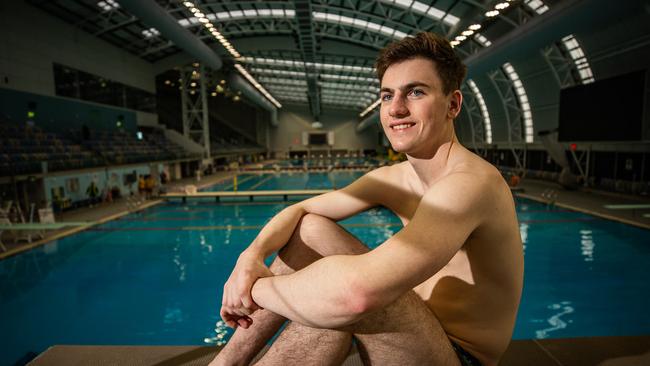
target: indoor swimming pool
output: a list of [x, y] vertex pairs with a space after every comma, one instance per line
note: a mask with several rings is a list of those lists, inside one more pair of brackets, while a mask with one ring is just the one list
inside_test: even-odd
[[[98, 226], [0, 261], [0, 343], [0, 365], [10, 365], [30, 352], [40, 353], [53, 344], [154, 345], [189, 345], [214, 344], [227, 339], [230, 334], [218, 322], [222, 287], [239, 254], [254, 238], [261, 227], [288, 203], [277, 200], [235, 201], [218, 203], [208, 199], [203, 201], [167, 202]], [[648, 265], [650, 261], [650, 231], [567, 210], [553, 209], [529, 200], [517, 199], [517, 208], [525, 254], [525, 281], [522, 301], [513, 338], [519, 339], [638, 335], [650, 333]], [[340, 188], [360, 176], [361, 172], [334, 172], [330, 173], [250, 174], [237, 177], [239, 190]], [[344, 227], [371, 247], [375, 247], [402, 228], [399, 219], [386, 209], [376, 208], [341, 222]], [[230, 178], [207, 190], [233, 190], [233, 182]]]

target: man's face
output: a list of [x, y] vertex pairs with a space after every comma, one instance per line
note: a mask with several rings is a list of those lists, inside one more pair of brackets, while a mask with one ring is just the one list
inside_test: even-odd
[[431, 149], [435, 149], [442, 139], [450, 137], [452, 121], [460, 110], [459, 92], [453, 92], [448, 95], [444, 95], [442, 82], [432, 61], [424, 58], [414, 58], [390, 66], [386, 71], [381, 82], [381, 89], [380, 93], [381, 101], [380, 117], [383, 128], [394, 150], [412, 155], [429, 154]]

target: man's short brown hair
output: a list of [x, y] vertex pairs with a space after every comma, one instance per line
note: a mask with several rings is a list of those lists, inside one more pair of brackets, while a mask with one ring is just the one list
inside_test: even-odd
[[385, 72], [391, 65], [408, 60], [419, 57], [425, 58], [433, 61], [443, 85], [443, 91], [445, 95], [459, 88], [467, 72], [467, 68], [456, 54], [448, 40], [438, 35], [427, 32], [421, 32], [412, 37], [406, 37], [399, 41], [393, 42], [380, 51], [379, 55], [375, 63], [376, 72], [380, 82], [381, 82]]

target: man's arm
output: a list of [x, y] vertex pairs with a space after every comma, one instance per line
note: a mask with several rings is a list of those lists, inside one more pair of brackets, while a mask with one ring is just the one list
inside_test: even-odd
[[384, 177], [388, 168], [380, 168], [368, 173], [346, 187], [342, 189], [311, 198], [286, 208], [278, 214], [264, 227], [250, 246], [240, 256], [234, 269], [224, 287], [221, 315], [228, 325], [232, 327], [239, 326], [248, 327], [251, 319], [246, 316], [258, 308], [251, 298], [251, 287], [258, 278], [273, 275], [263, 262], [266, 258], [283, 247], [287, 243], [301, 218], [308, 213], [314, 213], [337, 221], [351, 216], [381, 203], [383, 194], [385, 190], [380, 183], [385, 181]]
[[426, 193], [409, 224], [401, 231], [374, 250], [366, 254], [355, 256], [333, 256], [324, 258], [291, 275], [260, 278], [253, 286], [252, 295], [255, 302], [266, 309], [308, 326], [326, 328], [336, 328], [356, 322], [365, 314], [384, 307], [440, 270], [462, 246], [468, 237], [482, 222], [483, 218], [496, 213], [487, 211], [494, 207], [490, 193], [493, 181], [481, 182], [474, 174], [456, 173], [442, 180]]

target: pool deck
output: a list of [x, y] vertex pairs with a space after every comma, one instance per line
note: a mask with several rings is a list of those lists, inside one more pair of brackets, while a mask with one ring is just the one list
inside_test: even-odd
[[523, 190], [514, 192], [516, 196], [542, 202], [548, 202], [548, 193], [555, 195], [555, 206], [581, 212], [647, 229], [650, 229], [650, 197], [624, 195], [616, 193], [592, 190], [567, 190], [554, 183], [538, 180], [524, 179], [519, 186]]
[[[594, 365], [607, 366], [627, 366], [650, 365], [650, 336], [638, 337], [599, 337], [543, 340], [513, 340], [499, 364], [503, 366], [584, 366]], [[183, 365], [201, 366], [207, 365], [215, 356], [221, 347], [199, 346], [83, 346], [62, 345], [51, 347], [36, 358], [30, 365], [37, 366], [72, 365], [153, 365], [160, 366]], [[356, 348], [353, 347], [348, 357], [344, 362], [344, 366], [363, 366]]]
[[[603, 337], [543, 340], [514, 340], [500, 364], [529, 366], [546, 365], [592, 365], [611, 366], [650, 365], [650, 335], [633, 337]], [[207, 365], [217, 351], [218, 347], [184, 346], [74, 346], [58, 345], [50, 348], [39, 356], [32, 365], [89, 364], [150, 365]], [[565, 190], [558, 185], [548, 182], [524, 179], [515, 195], [543, 202], [549, 201], [545, 198], [551, 190], [556, 195], [555, 206], [583, 212], [643, 228], [650, 229], [650, 197], [630, 196], [606, 192]], [[110, 204], [101, 204], [92, 208], [84, 208], [66, 212], [57, 216], [57, 222], [71, 222], [88, 221], [97, 224], [118, 218], [131, 212], [125, 200], [119, 200]], [[42, 240], [31, 243], [6, 243], [8, 251], [0, 254], [0, 259], [32, 248], [85, 229], [85, 226], [47, 232]], [[200, 187], [210, 185], [232, 176], [235, 172], [219, 172], [198, 182], [192, 178], [176, 181], [172, 185], [194, 184]], [[352, 354], [344, 364], [348, 366], [361, 364], [358, 356]], [[163, 202], [160, 200], [144, 201], [135, 211]], [[636, 205], [623, 210], [610, 205]]]

